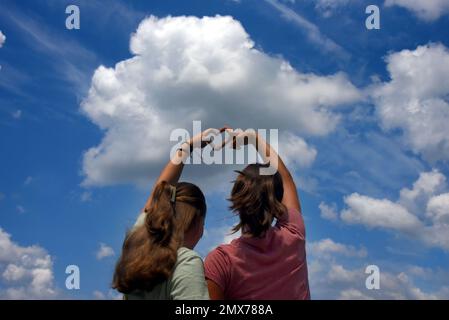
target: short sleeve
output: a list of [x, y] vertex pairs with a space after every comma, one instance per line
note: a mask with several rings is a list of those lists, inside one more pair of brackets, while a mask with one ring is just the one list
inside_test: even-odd
[[306, 234], [305, 226], [302, 214], [296, 209], [291, 208], [287, 210], [287, 212], [277, 221], [276, 226], [279, 228], [285, 228], [291, 232], [299, 236], [301, 240], [305, 240]]
[[178, 256], [178, 262], [172, 277], [170, 286], [170, 292], [172, 300], [209, 300], [209, 295], [204, 273], [204, 268], [202, 260], [198, 254], [191, 250], [182, 252]]
[[205, 278], [214, 282], [226, 293], [229, 287], [230, 279], [230, 270], [231, 264], [229, 258], [225, 252], [221, 247], [217, 247], [217, 248], [210, 252], [206, 258], [204, 266], [205, 266]]

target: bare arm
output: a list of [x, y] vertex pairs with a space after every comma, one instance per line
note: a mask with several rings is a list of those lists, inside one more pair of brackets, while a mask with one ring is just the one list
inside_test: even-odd
[[278, 171], [282, 177], [284, 192], [282, 202], [287, 208], [292, 209], [296, 209], [301, 213], [301, 207], [296, 185], [290, 172], [283, 162], [281, 158], [276, 152], [270, 145], [270, 144], [261, 137], [258, 134], [256, 138], [258, 152], [263, 158], [271, 163], [276, 163], [277, 161]]
[[[188, 141], [184, 142], [181, 146], [165, 166], [161, 172], [158, 178], [155, 182], [155, 185], [162, 181], [166, 181], [171, 184], [174, 184], [178, 182], [182, 173], [184, 166], [184, 162], [186, 158], [190, 156], [190, 151], [192, 146], [198, 146], [202, 148], [211, 142], [203, 140], [203, 138], [213, 132], [214, 129], [208, 129], [203, 132], [192, 138]], [[145, 204], [144, 210], [148, 209], [151, 204], [152, 200], [153, 191], [152, 191]], [[223, 128], [218, 131], [221, 133], [227, 128]]]
[[[156, 185], [162, 181], [166, 181], [170, 183], [170, 184], [174, 184], [178, 182], [181, 175], [184, 167], [184, 163], [185, 159], [189, 156], [188, 149], [190, 148], [190, 144], [186, 142], [181, 149], [177, 150], [174, 156], [170, 159], [161, 172], [159, 176], [154, 185]], [[152, 201], [153, 195], [153, 190], [145, 203], [144, 212], [150, 207]]]
[[[233, 140], [234, 148], [236, 148], [240, 137], [240, 141], [244, 141], [245, 145], [247, 143], [252, 143], [265, 162], [269, 163], [273, 166], [277, 166], [277, 169], [282, 178], [284, 191], [282, 202], [288, 209], [295, 209], [301, 212], [301, 207], [295, 183], [291, 174], [280, 157], [275, 150], [271, 147], [269, 143], [255, 132], [247, 132], [245, 131], [236, 135]], [[243, 139], [242, 136], [247, 137], [247, 139]]]
[[216, 283], [211, 280], [206, 280], [207, 282], [209, 294], [211, 300], [224, 300], [224, 294], [222, 290]]

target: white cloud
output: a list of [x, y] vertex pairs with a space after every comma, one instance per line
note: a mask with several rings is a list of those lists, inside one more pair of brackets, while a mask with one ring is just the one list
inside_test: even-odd
[[436, 20], [442, 16], [449, 13], [449, 1], [445, 0], [427, 0], [423, 1], [417, 0], [385, 0], [385, 6], [399, 6], [407, 9], [411, 11], [417, 15], [421, 19], [427, 21], [432, 21]]
[[386, 58], [387, 66], [391, 79], [389, 82], [385, 82], [375, 87], [372, 93], [377, 110], [382, 126], [385, 130], [402, 129], [404, 142], [411, 150], [422, 155], [429, 161], [448, 160], [449, 156], [449, 114], [449, 105], [448, 101], [449, 89], [449, 82], [447, 78], [449, 71], [449, 51], [443, 44], [431, 44], [424, 46], [420, 46], [415, 50], [404, 50], [391, 54]]
[[437, 196], [432, 197], [429, 201], [427, 205], [427, 214], [431, 219], [437, 223], [445, 224], [449, 224], [449, 193], [445, 193]]
[[27, 271], [24, 267], [15, 265], [16, 264], [8, 264], [2, 275], [3, 279], [7, 280], [8, 281], [17, 281], [22, 279], [26, 276], [27, 272]]
[[114, 256], [115, 254], [114, 250], [110, 247], [103, 243], [100, 243], [100, 246], [96, 254], [96, 258], [99, 260], [100, 260], [107, 257]]
[[328, 258], [336, 254], [348, 257], [366, 257], [367, 253], [366, 249], [362, 247], [363, 248], [357, 249], [356, 247], [335, 242], [332, 239], [328, 238], [327, 239], [323, 239], [316, 242], [312, 242], [309, 244], [308, 251], [309, 252], [311, 251], [315, 257]]
[[[99, 67], [94, 74], [89, 92], [82, 104], [82, 111], [106, 133], [99, 145], [91, 148], [84, 154], [83, 167], [86, 185], [103, 185], [119, 183], [138, 183], [154, 176], [168, 157], [170, 148], [169, 134], [173, 128], [185, 128], [191, 130], [193, 120], [201, 120], [206, 127], [217, 127], [227, 124], [237, 128], [282, 128], [295, 134], [321, 136], [332, 132], [340, 119], [334, 109], [340, 105], [349, 104], [360, 99], [360, 94], [343, 73], [326, 76], [299, 73], [284, 60], [270, 56], [257, 49], [239, 22], [230, 17], [219, 16], [199, 18], [182, 16], [159, 19], [153, 16], [143, 20], [131, 38], [130, 45], [133, 58], [119, 62], [114, 68]], [[307, 147], [301, 138], [291, 138], [305, 150], [307, 156], [302, 164], [309, 164], [314, 154], [313, 148]]]
[[6, 36], [3, 34], [1, 30], [0, 31], [0, 48], [2, 47], [6, 40]]
[[329, 206], [323, 202], [319, 203], [320, 215], [323, 219], [334, 221], [338, 219], [338, 215], [337, 211], [336, 206], [334, 203], [332, 206]]
[[356, 289], [353, 289], [352, 288], [348, 289], [342, 290], [338, 298], [338, 299], [343, 300], [371, 300], [375, 299], [367, 295]]
[[[322, 247], [337, 249], [323, 251], [317, 245], [309, 246], [307, 250], [308, 255], [309, 279], [313, 298], [326, 299], [360, 300], [383, 299], [391, 300], [398, 299], [447, 299], [449, 295], [449, 288], [446, 284], [447, 274], [436, 269], [405, 265], [396, 265], [394, 270], [390, 264], [377, 263], [365, 250], [363, 255], [355, 255], [358, 259], [354, 259], [352, 253], [359, 251], [354, 248], [350, 250], [351, 254], [342, 254], [348, 246], [337, 243], [331, 239], [325, 239], [315, 242], [319, 244], [330, 243]], [[380, 272], [380, 290], [368, 290], [365, 285], [367, 275], [365, 271], [366, 266], [373, 263], [379, 266]], [[425, 279], [425, 288], [416, 284], [416, 279]]]
[[286, 165], [290, 167], [307, 167], [311, 165], [314, 161], [317, 155], [317, 152], [315, 148], [311, 147], [301, 138], [291, 133], [287, 133], [279, 140], [283, 142], [279, 146], [279, 153]]
[[422, 215], [425, 211], [427, 203], [431, 197], [442, 192], [446, 189], [446, 177], [441, 173], [436, 170], [429, 172], [424, 172], [420, 174], [418, 179], [413, 185], [412, 189], [404, 188], [400, 191], [400, 198], [398, 202], [410, 211], [416, 215]]
[[343, 221], [349, 224], [360, 224], [370, 228], [379, 228], [398, 232], [432, 247], [439, 247], [449, 252], [449, 193], [440, 193], [443, 191], [442, 187], [445, 183], [446, 178], [437, 171], [433, 171], [420, 174], [419, 178], [414, 184], [412, 189], [401, 189], [399, 201], [394, 202], [387, 199], [377, 199], [355, 193], [344, 198], [347, 208], [342, 210], [340, 216]]
[[23, 247], [13, 242], [10, 235], [0, 228], [0, 299], [52, 299], [56, 298], [58, 294], [53, 282], [53, 262], [51, 257], [44, 248], [36, 245], [27, 247]]
[[343, 199], [348, 207], [341, 212], [341, 219], [347, 223], [352, 224], [362, 224], [370, 228], [387, 228], [400, 231], [412, 231], [422, 227], [421, 223], [418, 218], [409, 212], [402, 206], [387, 199], [376, 199], [361, 195], [357, 193], [353, 193]]

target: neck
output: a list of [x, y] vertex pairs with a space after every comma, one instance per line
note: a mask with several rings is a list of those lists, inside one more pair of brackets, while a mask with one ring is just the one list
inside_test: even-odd
[[185, 235], [183, 243], [183, 247], [185, 247], [189, 249], [193, 250], [196, 245], [196, 241], [191, 237], [190, 237], [187, 235]]

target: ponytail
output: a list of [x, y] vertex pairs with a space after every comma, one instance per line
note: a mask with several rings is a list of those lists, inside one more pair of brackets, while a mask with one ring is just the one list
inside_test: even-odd
[[174, 205], [171, 201], [173, 186], [166, 182], [162, 181], [156, 185], [153, 194], [151, 206], [146, 211], [146, 215], [144, 224], [129, 232], [125, 239], [122, 250], [122, 254], [116, 266], [113, 281], [113, 287], [120, 292], [127, 294], [135, 290], [151, 290], [154, 286], [170, 277], [176, 262], [179, 239], [175, 236]]
[[153, 243], [161, 246], [165, 246], [169, 245], [173, 235], [175, 210], [175, 203], [176, 187], [175, 187], [164, 181], [155, 186], [153, 194], [152, 205], [146, 210], [145, 227]]
[[128, 233], [123, 244], [122, 253], [116, 265], [112, 287], [120, 292], [127, 294], [136, 290], [149, 291], [156, 285], [168, 279], [172, 274], [177, 258], [177, 251], [182, 244], [184, 232], [190, 228], [198, 216], [204, 216], [206, 209], [204, 196], [200, 189], [191, 183], [179, 183], [174, 186], [164, 180], [156, 185], [153, 191], [151, 205], [145, 211], [146, 215], [143, 225], [137, 227]]

